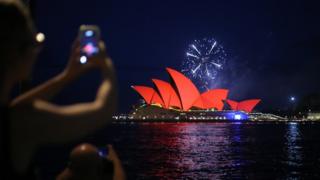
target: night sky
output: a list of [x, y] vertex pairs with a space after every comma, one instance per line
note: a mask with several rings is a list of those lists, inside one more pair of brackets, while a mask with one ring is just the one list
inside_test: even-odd
[[[194, 40], [209, 37], [215, 38], [224, 48], [228, 55], [226, 68], [219, 75], [219, 85], [212, 88], [226, 88], [230, 89], [229, 99], [241, 100], [249, 98], [262, 98], [262, 102], [257, 108], [262, 109], [287, 107], [290, 95], [296, 96], [298, 100], [308, 93], [319, 92], [320, 86], [318, 74], [320, 66], [320, 30], [319, 11], [320, 5], [318, 1], [297, 0], [283, 1], [275, 0], [241, 1], [237, 0], [221, 1], [210, 0], [204, 1], [172, 1], [92, 0], [74, 0], [62, 1], [52, 0], [42, 1], [38, 0], [34, 9], [36, 25], [38, 30], [46, 34], [46, 43], [37, 63], [32, 78], [32, 84], [36, 85], [61, 72], [67, 62], [70, 46], [77, 33], [80, 24], [96, 24], [100, 26], [103, 38], [117, 70], [120, 100], [119, 105], [119, 112], [125, 113], [129, 111], [132, 105], [138, 102], [139, 96], [129, 86], [134, 85], [147, 85], [152, 86], [151, 78], [170, 80], [164, 67], [171, 67], [180, 71], [188, 45]], [[65, 90], [54, 100], [58, 103], [65, 104], [93, 99], [99, 82], [99, 76], [95, 71], [84, 76]]]

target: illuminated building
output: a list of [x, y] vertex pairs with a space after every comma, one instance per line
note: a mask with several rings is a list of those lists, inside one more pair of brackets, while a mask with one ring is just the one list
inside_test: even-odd
[[[151, 79], [156, 88], [144, 86], [131, 86], [135, 91], [139, 93], [144, 100], [146, 104], [145, 108], [152, 106], [156, 106], [158, 108], [149, 108], [150, 113], [152, 117], [158, 116], [161, 114], [166, 117], [173, 113], [165, 113], [168, 112], [172, 112], [172, 110], [176, 111], [175, 118], [183, 113], [187, 113], [189, 117], [195, 113], [195, 117], [199, 115], [205, 117], [210, 113], [210, 117], [215, 116], [219, 116], [224, 113], [223, 117], [227, 118], [229, 116], [227, 112], [232, 113], [232, 119], [238, 120], [247, 118], [247, 113], [251, 113], [256, 105], [262, 100], [258, 99], [252, 99], [239, 102], [227, 99], [229, 91], [228, 89], [212, 89], [202, 93], [200, 92], [191, 80], [181, 73], [171, 68], [165, 68], [170, 76], [170, 83], [159, 79]], [[232, 111], [225, 111], [224, 108], [225, 101], [230, 107]], [[246, 113], [242, 114], [242, 112]]]
[[307, 119], [310, 120], [320, 120], [320, 112], [309, 112], [307, 116]]

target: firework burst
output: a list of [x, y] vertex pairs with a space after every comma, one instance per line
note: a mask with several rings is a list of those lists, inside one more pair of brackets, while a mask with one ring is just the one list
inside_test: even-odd
[[204, 38], [200, 40], [194, 40], [188, 47], [187, 51], [185, 55], [185, 59], [182, 64], [182, 72], [190, 78], [203, 89], [210, 89], [211, 81], [215, 80], [220, 71], [223, 69], [226, 62], [226, 54], [223, 48], [216, 40], [208, 38]]

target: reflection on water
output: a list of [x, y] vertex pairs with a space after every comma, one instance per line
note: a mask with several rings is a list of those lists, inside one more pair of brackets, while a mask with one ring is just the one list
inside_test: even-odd
[[[134, 124], [130, 125], [132, 131], [127, 132], [119, 136], [127, 136], [130, 134], [135, 137], [133, 140], [135, 147], [130, 143], [120, 151], [128, 155], [124, 158], [129, 160], [126, 165], [133, 177], [140, 179], [152, 177], [165, 178], [203, 178], [207, 177], [220, 179], [231, 178], [245, 178], [249, 179], [274, 178], [293, 178], [301, 176], [307, 177], [310, 175], [314, 177], [319, 175], [317, 170], [315, 174], [309, 174], [309, 167], [315, 159], [306, 159], [303, 154], [303, 148], [313, 146], [313, 142], [309, 142], [310, 139], [317, 141], [317, 151], [312, 151], [313, 155], [319, 159], [320, 154], [319, 137], [306, 136], [303, 140], [300, 128], [302, 126], [305, 133], [312, 132], [320, 135], [318, 131], [320, 127], [318, 124], [301, 125], [296, 123], [280, 124], [229, 123], [145, 123], [143, 124]], [[131, 153], [127, 152], [129, 145], [132, 149]]]
[[287, 132], [285, 136], [287, 141], [286, 144], [285, 148], [287, 152], [287, 160], [286, 162], [291, 169], [292, 169], [291, 174], [299, 174], [299, 172], [296, 172], [295, 169], [303, 165], [302, 162], [302, 157], [303, 153], [302, 151], [302, 147], [299, 142], [300, 140], [301, 142], [301, 137], [299, 128], [299, 124], [295, 122], [290, 122], [292, 123], [288, 123]]
[[[113, 143], [122, 161], [130, 179], [184, 179], [188, 178], [195, 179], [207, 178], [214, 179], [293, 179], [297, 178], [320, 179], [320, 123], [308, 123], [304, 124], [294, 123], [202, 123], [128, 123], [126, 124], [113, 124], [102, 131], [83, 140], [89, 142], [101, 145], [108, 143]], [[64, 160], [60, 160], [60, 167], [64, 164]]]
[[189, 124], [185, 124], [180, 126], [181, 136], [177, 136], [175, 141], [179, 152], [177, 153], [178, 158], [172, 159], [177, 169], [181, 169], [181, 174], [185, 177], [195, 177], [199, 176], [203, 177], [212, 176], [219, 177], [221, 173], [211, 173], [214, 171], [233, 166], [233, 159], [230, 159], [230, 149], [224, 148], [230, 146], [231, 141], [230, 137], [226, 135], [227, 133], [223, 127], [218, 127], [222, 125], [217, 124], [214, 132], [210, 127], [205, 124], [198, 124], [197, 126], [193, 126]]

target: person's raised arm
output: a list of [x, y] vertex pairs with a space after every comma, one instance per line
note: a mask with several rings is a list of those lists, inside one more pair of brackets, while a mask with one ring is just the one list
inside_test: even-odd
[[[117, 92], [115, 76], [113, 66], [110, 58], [107, 57], [103, 42], [99, 42], [99, 47], [100, 51], [98, 55], [90, 58], [85, 66], [91, 66], [96, 67], [101, 70], [103, 80], [100, 86], [95, 99], [93, 102], [83, 103], [79, 103], [71, 105], [62, 106], [53, 104], [42, 98], [41, 97], [35, 98], [29, 103], [21, 103], [14, 105], [12, 109], [20, 109], [25, 104], [30, 107], [29, 104], [31, 104], [31, 110], [25, 111], [24, 116], [28, 116], [32, 120], [28, 121], [29, 125], [35, 126], [33, 127], [39, 131], [33, 132], [34, 136], [39, 139], [38, 141], [43, 143], [58, 142], [67, 142], [74, 139], [82, 137], [90, 133], [99, 128], [103, 127], [106, 123], [110, 122], [117, 105]], [[70, 74], [75, 74], [79, 73], [78, 67], [79, 65], [77, 59], [72, 59], [68, 66]], [[22, 112], [14, 114], [16, 119], [22, 116]], [[21, 104], [22, 106], [17, 106]]]
[[24, 93], [13, 100], [10, 103], [12, 107], [19, 106], [24, 104], [31, 103], [36, 99], [50, 100], [50, 99], [58, 93], [67, 85], [78, 77], [86, 71], [91, 69], [94, 65], [93, 63], [89, 63], [85, 65], [80, 64], [80, 47], [78, 37], [73, 43], [71, 50], [71, 54], [69, 59], [68, 64], [64, 70], [59, 74], [42, 84]]
[[29, 161], [33, 153], [35, 148], [42, 144], [61, 143], [66, 143], [76, 139], [81, 138], [93, 132], [99, 128], [101, 128], [106, 124], [111, 121], [111, 117], [117, 105], [117, 93], [111, 60], [105, 59], [104, 61], [106, 65], [103, 69], [102, 72], [104, 76], [110, 78], [104, 78], [97, 93], [95, 101], [88, 103], [84, 103], [67, 106], [60, 106], [52, 104], [44, 100], [39, 99], [34, 101], [31, 106], [28, 104], [11, 108], [11, 127], [13, 132], [20, 132], [13, 136], [14, 141], [22, 143], [15, 143], [13, 149], [16, 150], [12, 153], [15, 155], [11, 157], [21, 165], [20, 169], [24, 169]]
[[107, 159], [111, 161], [112, 161], [112, 162], [114, 166], [114, 173], [113, 180], [124, 180], [126, 179], [126, 175], [124, 170], [120, 159], [119, 158], [112, 145], [108, 145], [108, 154]]

